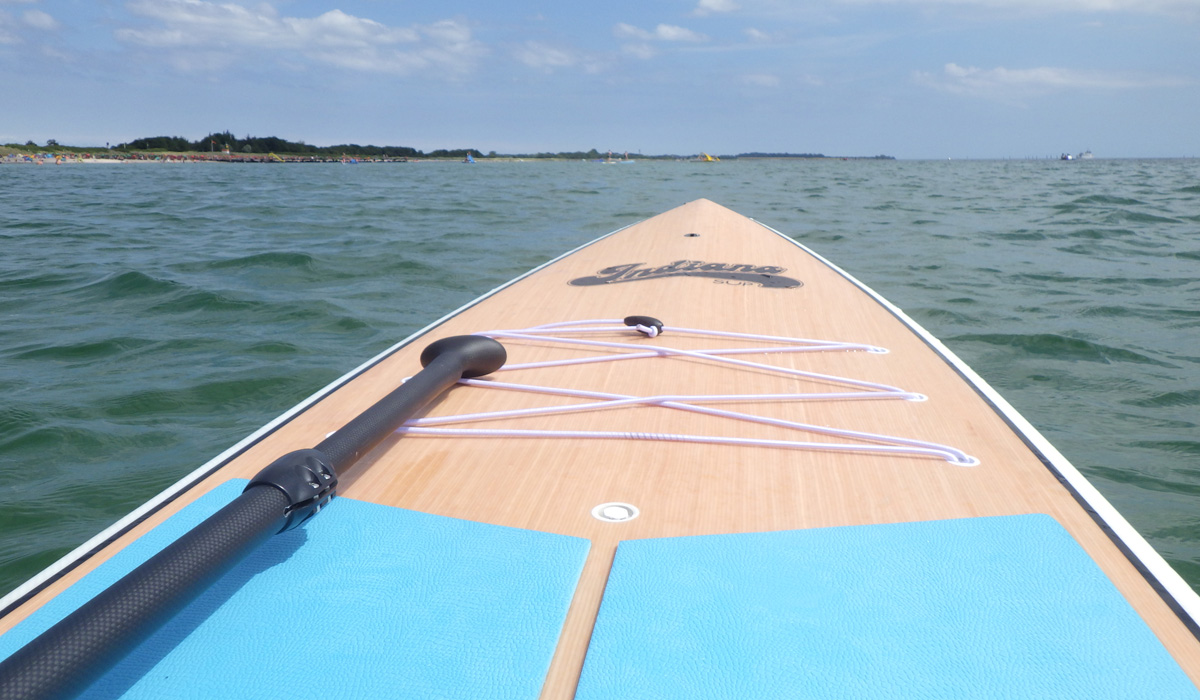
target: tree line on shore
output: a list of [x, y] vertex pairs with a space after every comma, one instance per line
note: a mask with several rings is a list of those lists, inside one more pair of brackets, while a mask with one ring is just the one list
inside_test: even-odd
[[[162, 136], [137, 139], [115, 146], [118, 151], [219, 152], [227, 149], [231, 154], [265, 154], [272, 153], [283, 156], [313, 156], [336, 157], [346, 156], [396, 158], [447, 158], [464, 159], [469, 155], [475, 158], [494, 157], [539, 159], [597, 159], [606, 157], [597, 150], [565, 152], [544, 152], [524, 154], [501, 154], [491, 151], [485, 156], [479, 149], [439, 149], [428, 152], [406, 146], [382, 146], [351, 144], [340, 144], [329, 146], [314, 146], [301, 141], [290, 141], [276, 137], [253, 137], [238, 138], [229, 131], [210, 134], [196, 141], [190, 141], [183, 137]], [[676, 156], [639, 156], [639, 158], [672, 158]]]
[[267, 154], [272, 153], [283, 156], [353, 156], [399, 158], [449, 158], [482, 157], [482, 153], [475, 149], [440, 149], [427, 153], [411, 147], [346, 144], [327, 146], [314, 146], [301, 141], [290, 141], [277, 137], [263, 137], [249, 136], [240, 139], [230, 132], [212, 133], [196, 141], [177, 136], [159, 136], [135, 139], [115, 146], [113, 150], [126, 151], [214, 152], [227, 151], [232, 154]]
[[[316, 146], [300, 141], [291, 141], [277, 137], [258, 137], [249, 135], [240, 139], [228, 130], [209, 134], [194, 142], [182, 136], [160, 136], [140, 138], [111, 147], [82, 147], [61, 145], [54, 139], [47, 140], [45, 150], [74, 152], [105, 151], [123, 153], [152, 152], [175, 153], [228, 153], [236, 156], [273, 154], [291, 159], [356, 157], [398, 159], [457, 159], [494, 157], [528, 159], [558, 159], [589, 160], [629, 158], [631, 154], [603, 153], [594, 148], [587, 151], [570, 151], [511, 154], [497, 154], [494, 150], [485, 155], [477, 149], [439, 149], [428, 152], [405, 146], [382, 146], [351, 144]], [[718, 156], [725, 159], [748, 158], [829, 158], [820, 153], [770, 153], [757, 152]], [[28, 151], [43, 148], [31, 140], [24, 144], [4, 144], [10, 148]], [[632, 155], [638, 159], [679, 159], [678, 155], [647, 155], [639, 153]], [[892, 157], [880, 155], [872, 159], [892, 159]]]

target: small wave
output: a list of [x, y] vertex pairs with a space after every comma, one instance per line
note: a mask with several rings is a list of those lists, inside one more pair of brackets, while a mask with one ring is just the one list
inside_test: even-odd
[[[277, 397], [293, 398], [309, 386], [299, 379], [303, 373], [295, 375], [265, 376], [250, 378], [224, 379], [200, 383], [174, 390], [143, 390], [108, 399], [99, 403], [98, 408], [105, 417], [116, 419], [153, 418], [169, 415], [189, 414], [198, 411], [209, 411], [216, 405], [227, 411], [250, 405], [271, 405]], [[298, 384], [306, 384], [301, 389]]]
[[77, 279], [63, 274], [41, 274], [23, 275], [6, 279], [0, 279], [0, 289], [10, 289], [17, 291], [31, 289], [42, 289], [74, 283]]
[[1123, 306], [1104, 305], [1086, 308], [1079, 312], [1080, 316], [1088, 317], [1111, 318], [1136, 317], [1140, 317], [1143, 313], [1133, 308]]
[[1170, 539], [1178, 541], [1195, 541], [1200, 540], [1200, 521], [1194, 520], [1184, 522], [1180, 523], [1158, 528], [1151, 533], [1151, 536], [1158, 539]]
[[1100, 362], [1106, 363], [1125, 362], [1165, 366], [1169, 365], [1142, 354], [1128, 350], [1107, 346], [1081, 339], [1052, 334], [969, 334], [957, 336], [952, 340], [963, 342], [979, 342], [997, 346], [1014, 347], [1033, 355], [1048, 356], [1058, 360]]
[[45, 229], [53, 228], [59, 225], [58, 223], [53, 221], [33, 220], [15, 220], [17, 221], [6, 222], [5, 227], [10, 230], [30, 230], [37, 231]]
[[1046, 234], [1040, 231], [1018, 230], [1013, 232], [994, 234], [993, 237], [1000, 240], [1017, 241], [1041, 241], [1047, 238]]
[[[1068, 284], [1077, 284], [1090, 281], [1090, 278], [1078, 276], [1069, 276], [1056, 273], [1021, 273], [1010, 275], [1010, 279], [1025, 282], [1032, 282], [1036, 284], [1051, 283], [1059, 285]], [[990, 269], [989, 272], [995, 272]]]
[[1130, 198], [1108, 195], [1089, 195], [1073, 200], [1072, 204], [1081, 205], [1092, 205], [1135, 206], [1144, 205], [1145, 203], [1139, 200]]
[[1127, 237], [1136, 235], [1132, 230], [1121, 228], [1108, 229], [1100, 228], [1085, 228], [1078, 229], [1067, 234], [1069, 238], [1083, 238], [1097, 240], [1106, 240], [1118, 237]]
[[1131, 446], [1141, 448], [1149, 449], [1159, 453], [1168, 453], [1188, 457], [1200, 457], [1200, 441], [1190, 440], [1155, 440], [1151, 441], [1140, 441], [1131, 443]]
[[1118, 209], [1107, 214], [1101, 221], [1112, 224], [1123, 223], [1153, 224], [1160, 223], [1182, 223], [1177, 219], [1158, 216], [1150, 214], [1122, 209]]
[[151, 306], [149, 310], [168, 313], [183, 313], [195, 311], [241, 310], [245, 309], [265, 306], [264, 302], [236, 300], [212, 291], [201, 290], [186, 292], [180, 291], [171, 299]]
[[32, 410], [18, 406], [9, 405], [0, 407], [0, 437], [11, 435], [36, 425], [38, 418], [38, 414]]
[[1138, 286], [1155, 287], [1169, 289], [1192, 285], [1196, 281], [1191, 277], [1133, 277], [1129, 278], [1113, 277], [1097, 278], [1098, 282], [1103, 285], [1114, 285], [1129, 284]]
[[351, 316], [342, 316], [329, 319], [326, 323], [321, 324], [320, 328], [339, 332], [358, 331], [371, 328], [371, 325], [365, 321]]
[[318, 263], [313, 256], [306, 253], [278, 251], [208, 262], [203, 265], [208, 268], [220, 270], [231, 269], [264, 268], [289, 268], [305, 270], [314, 270]]
[[950, 327], [978, 326], [982, 323], [980, 318], [946, 309], [932, 308], [917, 308], [912, 310], [912, 314], [926, 322], [936, 322], [945, 324]]
[[22, 351], [11, 356], [15, 359], [65, 361], [85, 361], [114, 356], [150, 345], [154, 342], [143, 338], [119, 337], [93, 342], [85, 342], [36, 348]]
[[105, 448], [108, 441], [102, 433], [92, 430], [62, 425], [54, 425], [35, 428], [21, 432], [10, 438], [0, 442], [0, 448], [7, 452], [27, 451], [32, 454], [41, 454], [48, 451], [61, 454], [65, 451], [86, 451], [97, 453]]
[[169, 294], [179, 289], [180, 285], [174, 282], [156, 277], [137, 271], [127, 271], [107, 276], [100, 280], [79, 287], [72, 291], [83, 293], [105, 299], [114, 299], [135, 296], [148, 296]]
[[187, 391], [174, 392], [162, 390], [149, 390], [132, 393], [106, 401], [101, 405], [101, 414], [111, 418], [124, 418], [136, 416], [159, 415], [167, 415], [178, 412], [185, 407], [193, 404], [187, 397]]
[[[1149, 472], [1142, 472], [1129, 469], [1119, 469], [1108, 467], [1094, 466], [1088, 469], [1089, 474], [1104, 478], [1116, 483], [1128, 484], [1149, 491], [1178, 494], [1187, 494], [1200, 496], [1200, 484], [1189, 483], [1157, 477]], [[1132, 445], [1136, 447], [1147, 447], [1156, 448], [1160, 445], [1172, 445], [1175, 441], [1151, 441]], [[1191, 443], [1195, 448], [1200, 450], [1200, 443]]]
[[1200, 389], [1176, 391], [1162, 393], [1155, 396], [1143, 399], [1129, 400], [1122, 402], [1127, 405], [1144, 408], [1170, 408], [1194, 406], [1200, 406]]
[[246, 348], [247, 353], [266, 355], [275, 355], [296, 354], [302, 352], [301, 348], [294, 344], [280, 341], [270, 341], [268, 342], [257, 343]]
[[89, 297], [87, 301], [122, 302], [138, 300], [149, 305], [142, 307], [149, 311], [172, 314], [199, 311], [241, 311], [265, 306], [264, 302], [238, 299], [219, 292], [200, 288], [187, 284], [154, 276], [138, 271], [129, 271], [112, 275], [70, 291], [71, 294]]
[[1065, 247], [1058, 249], [1062, 252], [1077, 255], [1099, 258], [1104, 258], [1106, 253], [1111, 254], [1118, 253], [1118, 251], [1110, 246], [1099, 245], [1094, 243], [1083, 243]]

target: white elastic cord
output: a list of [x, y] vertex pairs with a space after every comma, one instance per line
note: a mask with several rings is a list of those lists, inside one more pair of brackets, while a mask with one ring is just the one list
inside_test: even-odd
[[[685, 334], [758, 341], [776, 341], [792, 345], [802, 344], [816, 346], [811, 349], [820, 350], [825, 346], [836, 349], [855, 349], [878, 353], [887, 353], [886, 349], [872, 345], [834, 341], [796, 338], [757, 334], [682, 328], [672, 326], [669, 331], [673, 334]], [[630, 327], [625, 325], [620, 319], [562, 322], [529, 327], [525, 329], [508, 329], [502, 332], [525, 333], [605, 333], [629, 331]], [[479, 333], [490, 336], [492, 332]], [[614, 324], [600, 326], [595, 324]], [[574, 326], [587, 326], [581, 328]]]
[[[923, 396], [887, 385], [721, 357], [728, 354], [853, 350], [885, 354], [886, 349], [869, 345], [749, 334], [670, 328], [672, 334], [688, 334], [780, 343], [769, 347], [693, 350], [557, 337], [561, 333], [604, 333], [636, 331], [655, 338], [658, 328], [640, 324], [632, 328], [617, 320], [559, 322], [525, 329], [489, 331], [481, 334], [497, 338], [631, 352], [554, 361], [505, 365], [502, 370], [528, 369], [621, 360], [679, 356], [707, 360], [786, 375], [848, 385], [865, 391], [736, 395], [665, 395], [645, 397], [464, 378], [460, 383], [470, 386], [532, 392], [589, 399], [588, 403], [409, 420], [397, 433], [467, 437], [519, 437], [663, 440], [815, 450], [933, 456], [960, 466], [977, 466], [978, 460], [955, 448], [931, 442], [802, 423], [695, 405], [701, 403], [760, 401], [874, 400], [883, 399], [925, 400]], [[881, 444], [852, 444], [666, 434], [589, 431], [513, 430], [429, 427], [435, 425], [627, 407], [636, 405], [651, 405], [843, 438], [862, 440]]]
[[[691, 351], [667, 347], [647, 348], [643, 345], [567, 338], [549, 338], [531, 333], [506, 331], [490, 331], [483, 334], [496, 339], [504, 338], [515, 340], [542, 341], [551, 340], [556, 343], [580, 346], [621, 350], [633, 350], [642, 352], [635, 359], [657, 355], [665, 356], [674, 355], [715, 361], [760, 370], [817, 380], [863, 387], [891, 393], [908, 393], [898, 388], [887, 385], [816, 373], [724, 357], [723, 355], [732, 353], [721, 350], [713, 351]], [[506, 370], [527, 369], [572, 364], [579, 361], [551, 361], [554, 363], [530, 363], [500, 367], [501, 371]], [[610, 361], [629, 358], [628, 354], [590, 358], [590, 361]], [[758, 349], [759, 352], [786, 352], [786, 349]]]
[[[694, 405], [693, 403], [729, 402], [759, 400], [807, 400], [833, 398], [857, 399], [880, 396], [879, 394], [859, 393], [841, 395], [797, 394], [682, 396], [635, 397], [609, 393], [523, 385], [465, 378], [460, 383], [470, 386], [505, 389], [594, 399], [598, 402], [564, 406], [544, 407], [409, 420], [405, 425], [418, 428], [454, 423], [615, 408], [637, 405], [652, 405], [831, 436], [880, 442], [887, 446], [874, 451], [938, 456], [954, 464], [974, 465], [973, 459], [960, 450], [935, 443], [851, 430], [840, 429]], [[511, 431], [484, 429], [451, 428], [440, 429], [438, 434], [468, 437], [511, 436], [522, 434], [544, 437], [557, 431]], [[773, 447], [786, 446], [789, 441], [730, 438], [711, 438], [724, 444], [759, 445]], [[821, 449], [861, 451], [862, 445], [797, 442], [792, 447], [810, 448], [815, 444], [823, 445]], [[592, 433], [591, 437], [617, 437], [627, 433]], [[693, 436], [697, 442], [710, 438], [702, 436]], [[571, 436], [584, 437], [579, 431], [573, 431]], [[671, 440], [680, 440], [680, 436], [671, 436]]]
[[926, 449], [890, 445], [850, 444], [759, 439], [655, 433], [579, 431], [523, 430], [513, 429], [479, 430], [406, 426], [396, 430], [397, 434], [451, 437], [503, 437], [644, 440], [784, 448], [824, 451], [876, 453], [910, 456], [924, 456], [937, 457], [960, 466], [976, 466], [977, 461], [959, 461], [947, 455], [947, 451], [940, 449]]

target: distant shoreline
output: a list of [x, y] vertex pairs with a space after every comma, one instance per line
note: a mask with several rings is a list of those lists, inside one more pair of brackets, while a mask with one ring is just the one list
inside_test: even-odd
[[556, 160], [613, 162], [635, 160], [697, 161], [710, 162], [724, 160], [895, 160], [894, 156], [829, 156], [819, 153], [760, 152], [712, 155], [704, 153], [688, 154], [648, 154], [597, 150], [501, 154], [494, 151], [485, 154], [476, 149], [438, 149], [428, 153], [412, 148], [349, 144], [319, 147], [272, 137], [238, 139], [227, 132], [211, 135], [195, 142], [179, 137], [157, 137], [137, 140], [112, 147], [69, 146], [50, 140], [42, 147], [31, 141], [24, 144], [10, 143], [0, 145], [0, 162], [81, 162], [129, 162], [133, 161], [168, 162], [230, 162], [273, 163], [321, 162], [522, 161]]
[[[319, 163], [463, 163], [462, 158], [354, 156], [337, 157], [319, 156], [279, 156], [272, 154], [248, 154], [242, 155], [195, 153], [141, 153], [101, 154], [66, 152], [17, 152], [0, 150], [0, 164], [70, 165], [83, 164], [160, 164], [227, 163], [278, 164]], [[646, 161], [693, 162], [699, 160], [692, 157], [666, 156], [643, 156], [607, 159], [551, 156], [504, 156], [477, 156], [472, 163], [501, 162], [589, 162], [612, 163]], [[859, 156], [787, 155], [739, 155], [735, 156], [721, 156], [709, 162], [734, 161], [803, 161], [897, 160], [890, 156], [863, 157]]]

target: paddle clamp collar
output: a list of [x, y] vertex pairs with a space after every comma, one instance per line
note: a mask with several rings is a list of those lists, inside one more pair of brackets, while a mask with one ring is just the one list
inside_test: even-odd
[[336, 492], [337, 476], [327, 457], [320, 451], [313, 449], [302, 449], [284, 455], [260, 471], [247, 485], [246, 490], [258, 486], [271, 486], [282, 490], [290, 502], [284, 512], [285, 521], [279, 532], [290, 530], [314, 515], [332, 499]]

